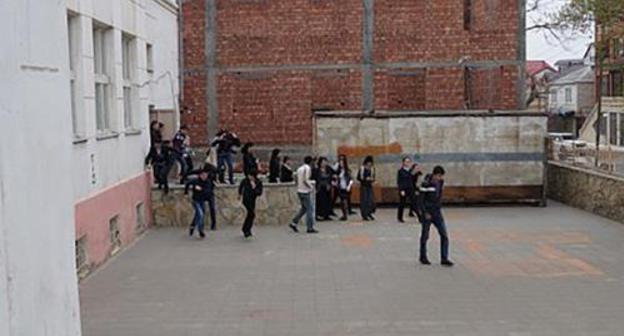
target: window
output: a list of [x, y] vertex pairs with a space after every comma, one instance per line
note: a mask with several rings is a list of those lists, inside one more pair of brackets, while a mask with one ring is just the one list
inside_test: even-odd
[[624, 77], [621, 71], [611, 71], [609, 74], [609, 80], [611, 89], [610, 92], [609, 96], [623, 96], [624, 94]]
[[112, 255], [116, 254], [121, 248], [122, 243], [121, 238], [121, 234], [119, 224], [119, 216], [117, 215], [110, 219], [109, 224], [109, 232], [110, 254]]
[[146, 226], [145, 213], [145, 207], [143, 202], [141, 202], [136, 205], [136, 210], [135, 208], [136, 214], [136, 231], [137, 233], [141, 233], [145, 230]]
[[618, 135], [618, 128], [617, 130], [618, 122], [618, 114], [613, 112], [612, 112], [610, 113], [609, 114], [609, 144], [613, 145], [617, 145]]
[[136, 63], [135, 42], [135, 38], [127, 34], [123, 34], [122, 39], [122, 62], [123, 84], [123, 95], [124, 117], [124, 127], [127, 129], [132, 129], [134, 125], [134, 99], [135, 93], [134, 91], [136, 74]]
[[555, 89], [551, 89], [550, 92], [550, 98], [551, 104], [556, 104], [557, 102], [557, 90]]
[[565, 88], [565, 102], [567, 103], [571, 103], [572, 101], [572, 89], [570, 88]]
[[93, 34], [94, 60], [95, 99], [96, 109], [96, 128], [99, 133], [110, 132], [112, 127], [111, 122], [111, 88], [112, 81], [110, 75], [112, 71], [112, 63], [108, 54], [110, 36], [110, 28], [94, 23]]
[[84, 122], [81, 115], [78, 111], [79, 101], [78, 79], [80, 55], [80, 35], [79, 16], [70, 13], [68, 16], [68, 46], [70, 77], [70, 100], [72, 123], [72, 131], [75, 139], [85, 138], [84, 126]]
[[75, 256], [76, 268], [77, 274], [79, 279], [83, 279], [89, 272], [89, 268], [87, 250], [87, 245], [86, 236], [84, 236], [79, 239], [75, 241]]
[[153, 74], [154, 72], [153, 46], [150, 44], [146, 44], [146, 68], [148, 73]]

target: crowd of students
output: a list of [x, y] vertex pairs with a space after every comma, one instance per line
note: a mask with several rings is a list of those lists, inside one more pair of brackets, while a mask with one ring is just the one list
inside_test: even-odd
[[[252, 142], [241, 145], [240, 139], [233, 133], [223, 129], [218, 132], [206, 154], [206, 159], [202, 167], [194, 169], [187, 128], [183, 125], [170, 142], [162, 138], [162, 123], [151, 122], [151, 148], [145, 160], [145, 165], [151, 165], [156, 183], [166, 194], [169, 190], [168, 177], [175, 162], [179, 164], [180, 183], [185, 185], [185, 193], [192, 192], [191, 199], [195, 213], [188, 232], [192, 237], [196, 231], [201, 238], [205, 238], [204, 223], [207, 202], [212, 230], [216, 230], [216, 207], [214, 190], [217, 182], [224, 184], [234, 184], [234, 157], [239, 148], [242, 155], [242, 169], [244, 177], [240, 182], [238, 190], [239, 198], [246, 210], [246, 216], [242, 227], [243, 237], [248, 238], [253, 236], [252, 230], [255, 217], [256, 200], [263, 194], [263, 182], [258, 176], [260, 168], [259, 161], [254, 154]], [[355, 183], [359, 184], [360, 215], [363, 221], [375, 221], [376, 204], [373, 189], [376, 179], [376, 172], [373, 156], [366, 156], [354, 177], [346, 155], [339, 155], [336, 162], [330, 163], [328, 158], [306, 156], [302, 165], [294, 172], [291, 157], [280, 157], [281, 149], [274, 149], [271, 154], [268, 170], [268, 183], [285, 183], [296, 182], [300, 208], [288, 225], [294, 232], [299, 233], [298, 225], [305, 216], [306, 233], [319, 233], [314, 224], [318, 221], [335, 220], [338, 216], [334, 210], [338, 204], [342, 214], [338, 220], [347, 221], [349, 215], [355, 215], [351, 205], [352, 190]], [[449, 244], [448, 234], [441, 209], [445, 170], [439, 165], [419, 183], [422, 174], [421, 167], [405, 156], [397, 173], [397, 186], [399, 193], [399, 205], [397, 211], [397, 221], [403, 223], [405, 208], [409, 209], [409, 217], [417, 217], [421, 225], [420, 250], [420, 263], [430, 265], [426, 248], [431, 225], [435, 226], [440, 236], [442, 266], [453, 266], [448, 256]]]

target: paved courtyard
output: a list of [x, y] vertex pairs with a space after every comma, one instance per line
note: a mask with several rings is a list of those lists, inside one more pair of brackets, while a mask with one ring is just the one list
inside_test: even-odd
[[457, 266], [451, 269], [440, 267], [437, 234], [434, 230], [429, 252], [433, 266], [422, 266], [415, 262], [419, 225], [395, 223], [395, 210], [380, 210], [376, 224], [354, 219], [347, 223], [319, 222], [320, 235], [293, 234], [284, 226], [258, 227], [256, 240], [242, 241], [238, 228], [229, 227], [213, 233], [204, 241], [189, 238], [182, 229], [156, 229], [81, 284], [81, 299], [83, 336], [123, 335], [144, 336], [244, 335], [287, 336], [407, 335], [519, 336], [542, 335], [624, 335], [624, 225], [552, 202], [548, 208], [519, 207], [471, 208], [451, 208], [445, 211], [451, 237], [451, 255]]

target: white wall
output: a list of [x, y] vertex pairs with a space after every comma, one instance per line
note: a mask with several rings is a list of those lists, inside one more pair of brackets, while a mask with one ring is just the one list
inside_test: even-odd
[[[110, 1], [88, 0], [68, 0], [68, 8], [80, 15], [81, 29], [81, 71], [80, 78], [82, 85], [80, 111], [85, 121], [85, 140], [74, 145], [73, 155], [74, 169], [74, 191], [75, 201], [87, 198], [112, 185], [137, 176], [144, 171], [143, 160], [149, 147], [149, 104], [154, 105], [158, 109], [175, 109], [178, 95], [178, 69], [177, 14], [175, 6], [161, 4], [156, 0], [120, 0]], [[111, 137], [99, 137], [96, 131], [96, 116], [93, 68], [93, 57], [92, 18], [113, 28], [113, 44], [112, 53], [114, 61], [113, 81], [114, 101], [111, 110], [115, 120], [113, 130], [117, 134]], [[135, 125], [130, 129], [125, 129], [124, 124], [121, 45], [122, 33], [130, 34], [136, 38], [136, 63], [137, 85], [146, 84], [136, 88], [138, 94], [135, 107]], [[154, 53], [154, 74], [147, 73], [146, 43], [152, 44]], [[149, 80], [158, 80], [155, 84], [148, 84]], [[171, 77], [159, 77], [168, 72]]]
[[74, 252], [73, 197], [71, 185], [72, 143], [70, 114], [68, 57], [66, 35], [66, 10], [64, 1], [4, 0], [0, 2], [0, 28], [3, 46], [0, 50], [0, 145], [0, 335], [15, 336], [45, 335], [54, 336], [67, 336], [80, 335], [78, 294]]

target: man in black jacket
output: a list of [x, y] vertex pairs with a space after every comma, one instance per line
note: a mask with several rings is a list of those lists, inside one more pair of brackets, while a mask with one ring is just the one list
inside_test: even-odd
[[145, 160], [145, 166], [151, 165], [153, 168], [153, 174], [159, 189], [164, 189], [165, 194], [167, 194], [169, 190], [168, 181], [168, 175], [170, 170], [173, 165], [175, 159], [174, 157], [173, 150], [170, 146], [168, 140], [163, 142], [156, 142], [151, 148]]
[[413, 202], [414, 190], [412, 164], [412, 160], [407, 156], [403, 158], [402, 163], [402, 167], [398, 170], [397, 175], [397, 185], [398, 187], [400, 200], [397, 215], [397, 219], [400, 223], [404, 223], [404, 217], [403, 219], [404, 210], [407, 205], [411, 210], [411, 205]]
[[239, 199], [242, 199], [242, 203], [247, 212], [245, 220], [242, 229], [245, 239], [253, 236], [251, 231], [255, 217], [255, 213], [256, 199], [262, 195], [263, 189], [262, 182], [257, 177], [257, 171], [253, 170], [242, 181], [239, 187]]
[[189, 235], [192, 236], [196, 227], [201, 238], [205, 238], [204, 228], [205, 202], [208, 202], [211, 220], [211, 228], [212, 230], [216, 229], [216, 215], [215, 206], [214, 185], [215, 176], [207, 170], [203, 170], [199, 173], [199, 177], [186, 183], [185, 190], [185, 194], [188, 194], [188, 189], [192, 187], [192, 201], [195, 212], [195, 215], [189, 231]]
[[440, 236], [441, 250], [441, 265], [449, 267], [454, 265], [449, 259], [449, 240], [445, 222], [441, 211], [442, 203], [442, 195], [444, 183], [444, 178], [445, 172], [444, 168], [440, 166], [436, 166], [433, 170], [432, 174], [427, 176], [420, 190], [422, 202], [422, 208], [424, 219], [422, 223], [422, 228], [420, 240], [420, 262], [425, 265], [430, 265], [427, 255], [427, 241], [429, 237], [429, 233], [431, 224], [435, 226]]
[[235, 147], [239, 147], [241, 144], [240, 139], [234, 134], [225, 129], [221, 129], [217, 134], [210, 146], [217, 146], [217, 166], [219, 173], [219, 180], [221, 183], [225, 183], [225, 171], [226, 165], [228, 170], [228, 179], [230, 184], [234, 184], [233, 173], [233, 160], [232, 155], [236, 153]]

